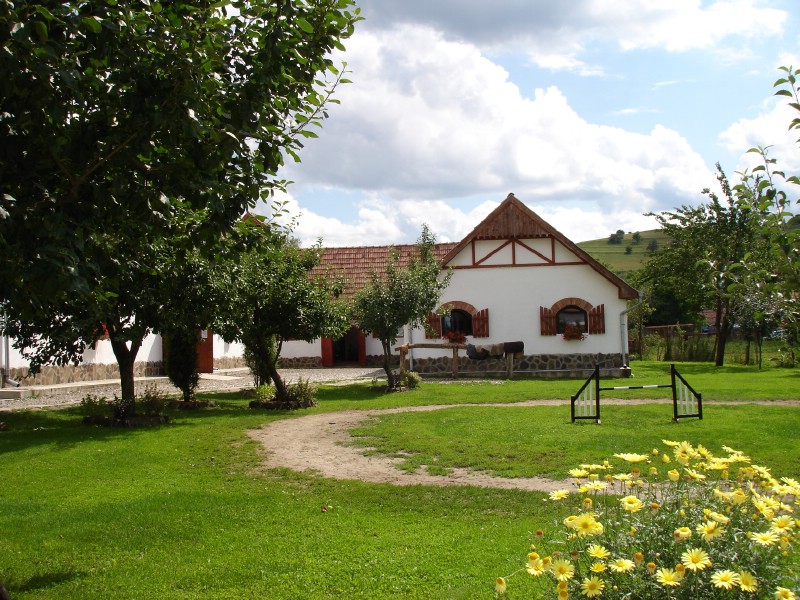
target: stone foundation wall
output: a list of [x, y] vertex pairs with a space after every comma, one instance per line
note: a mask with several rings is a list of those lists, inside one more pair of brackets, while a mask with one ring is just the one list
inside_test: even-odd
[[281, 357], [278, 364], [280, 368], [291, 369], [318, 368], [322, 367], [321, 357], [305, 357], [285, 358]]
[[225, 357], [221, 358], [214, 358], [214, 369], [224, 369], [243, 368], [247, 367], [243, 357]]
[[[621, 376], [622, 358], [621, 354], [545, 354], [541, 355], [526, 355], [513, 361], [514, 374], [547, 377], [577, 377], [588, 376], [598, 363], [601, 367], [601, 375], [609, 377]], [[490, 358], [482, 360], [474, 360], [459, 355], [458, 364], [459, 375], [503, 374], [507, 373], [507, 358]], [[432, 375], [449, 376], [452, 372], [452, 356], [417, 359], [413, 359], [413, 370], [423, 375]]]
[[[116, 364], [80, 364], [82, 365], [53, 366], [49, 365], [43, 366], [38, 374], [34, 376], [30, 374], [28, 368], [11, 368], [11, 379], [20, 382], [22, 386], [39, 385], [48, 385], [110, 379], [119, 379], [119, 371]], [[164, 375], [163, 366], [161, 361], [153, 362], [138, 362], [134, 364], [134, 377], [147, 377]]]

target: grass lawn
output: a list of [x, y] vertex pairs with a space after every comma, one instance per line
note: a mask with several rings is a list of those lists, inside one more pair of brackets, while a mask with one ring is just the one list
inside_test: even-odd
[[[253, 412], [246, 408], [247, 400], [231, 394], [218, 396], [218, 409], [176, 414], [172, 425], [129, 431], [81, 425], [77, 409], [3, 413], [8, 430], [0, 433], [0, 578], [15, 600], [29, 598], [494, 598], [494, 577], [517, 569], [534, 530], [560, 522], [562, 508], [543, 502], [541, 493], [473, 488], [403, 487], [331, 480], [260, 467], [259, 447], [245, 432], [269, 422], [303, 414]], [[798, 399], [797, 371], [678, 365], [678, 370], [707, 398], [706, 419], [672, 425], [668, 405], [606, 407], [602, 426], [568, 423], [568, 407], [459, 407], [418, 415], [405, 414], [376, 421], [369, 434], [385, 441], [387, 453], [402, 445], [445, 466], [463, 458], [473, 467], [508, 475], [558, 474], [578, 462], [600, 459], [618, 450], [643, 451], [663, 437], [701, 442], [714, 450], [724, 443], [751, 453], [779, 475], [800, 475], [800, 449], [796, 435], [800, 407], [713, 404], [713, 400]], [[423, 384], [417, 391], [383, 396], [367, 384], [321, 387], [316, 412], [411, 405], [501, 403], [544, 398], [567, 399], [581, 383], [573, 380]], [[634, 363], [635, 383], [666, 381], [662, 363]]]

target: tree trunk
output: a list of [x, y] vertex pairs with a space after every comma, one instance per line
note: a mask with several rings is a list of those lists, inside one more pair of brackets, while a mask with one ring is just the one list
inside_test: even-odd
[[383, 352], [383, 368], [386, 374], [388, 389], [394, 389], [397, 385], [391, 366], [391, 348], [388, 340], [381, 340]]
[[269, 374], [275, 387], [276, 393], [276, 400], [282, 402], [288, 400], [287, 388], [277, 369], [277, 361], [271, 362], [267, 366]]
[[130, 349], [125, 340], [119, 340], [112, 337], [110, 340], [115, 357], [119, 368], [121, 389], [121, 400], [119, 404], [115, 406], [115, 419], [122, 419], [128, 418], [134, 414], [135, 405], [134, 361], [143, 340], [132, 340]]
[[750, 365], [750, 355], [751, 341], [752, 340], [748, 339], [746, 341], [744, 358], [743, 363], [745, 365]]
[[721, 318], [717, 334], [717, 338], [715, 362], [715, 366], [724, 366], [724, 361], [725, 349], [726, 343], [731, 327], [730, 323], [726, 315]]

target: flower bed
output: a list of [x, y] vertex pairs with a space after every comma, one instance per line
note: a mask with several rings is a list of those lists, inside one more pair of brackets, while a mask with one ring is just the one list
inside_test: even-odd
[[[618, 454], [601, 464], [586, 464], [569, 471], [575, 478], [575, 490], [562, 489], [551, 493], [548, 502], [575, 502], [577, 511], [565, 519], [559, 532], [537, 531], [526, 566], [514, 573], [526, 572], [539, 580], [545, 597], [564, 599], [572, 597], [702, 599], [723, 598], [760, 598], [795, 599], [800, 582], [796, 511], [800, 502], [800, 481], [790, 478], [775, 479], [768, 469], [754, 465], [741, 452], [725, 447], [728, 456], [717, 457], [701, 446], [663, 440], [669, 451], [653, 450], [646, 454]], [[505, 594], [509, 575], [496, 580], [496, 593]]]

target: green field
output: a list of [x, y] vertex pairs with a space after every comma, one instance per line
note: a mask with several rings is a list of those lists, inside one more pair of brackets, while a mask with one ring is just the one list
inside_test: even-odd
[[[299, 413], [249, 411], [248, 399], [234, 393], [216, 395], [216, 409], [172, 412], [173, 423], [155, 428], [113, 429], [81, 424], [79, 408], [2, 413], [6, 428], [0, 435], [0, 579], [13, 599], [175, 599], [494, 598], [494, 577], [518, 570], [535, 531], [561, 521], [567, 509], [544, 501], [543, 493], [473, 487], [397, 486], [330, 479], [262, 466], [263, 448], [246, 433], [274, 421], [324, 413], [334, 422], [337, 411], [445, 404], [463, 405], [433, 412], [382, 417], [359, 429], [384, 453], [413, 455], [417, 461], [441, 465], [440, 474], [457, 465], [508, 476], [561, 475], [579, 462], [600, 460], [615, 451], [647, 452], [664, 437], [702, 443], [715, 452], [725, 444], [751, 453], [777, 476], [800, 476], [799, 406], [770, 401], [798, 399], [798, 370], [679, 365], [679, 370], [707, 397], [706, 418], [673, 424], [668, 403], [608, 407], [602, 425], [569, 423], [569, 406], [481, 407], [467, 405], [554, 398], [564, 400], [580, 386], [581, 381], [425, 382], [416, 390], [387, 395], [369, 383], [319, 388], [319, 407]], [[664, 363], [635, 363], [636, 384], [663, 380]], [[514, 581], [516, 597], [535, 597], [525, 578]], [[663, 390], [651, 390], [652, 397], [663, 397]]]
[[[576, 244], [582, 249], [623, 278], [630, 272], [639, 268], [649, 259], [650, 255], [647, 250], [648, 244], [654, 239], [657, 243], [659, 248], [664, 248], [671, 240], [659, 230], [639, 231], [641, 238], [638, 243], [633, 240], [633, 231], [625, 234], [622, 244], [609, 244], [607, 238], [586, 241]], [[631, 254], [626, 254], [626, 247], [631, 247]]]

